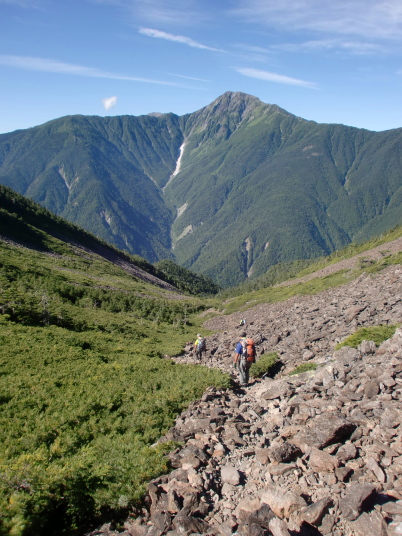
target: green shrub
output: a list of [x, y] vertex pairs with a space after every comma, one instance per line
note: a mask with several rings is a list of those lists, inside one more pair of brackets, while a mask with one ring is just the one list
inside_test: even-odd
[[90, 523], [107, 512], [109, 518], [133, 507], [141, 497], [149, 480], [167, 470], [166, 452], [171, 446], [152, 446], [173, 424], [177, 415], [210, 386], [230, 387], [230, 377], [221, 372], [203, 367], [179, 365], [160, 356], [180, 354], [187, 341], [196, 336], [192, 323], [196, 313], [205, 308], [204, 301], [168, 292], [139, 280], [89, 251], [84, 255], [65, 244], [58, 255], [45, 255], [39, 251], [16, 247], [0, 242], [0, 506], [0, 536], [54, 536], [82, 534]]
[[292, 375], [294, 375], [304, 373], [304, 372], [316, 370], [317, 366], [317, 364], [313, 362], [306, 362], [308, 363], [303, 363], [295, 367], [292, 371], [287, 374]]
[[277, 353], [271, 352], [272, 353], [263, 354], [257, 362], [253, 363], [250, 369], [250, 375], [253, 377], [260, 377], [267, 373], [270, 368], [274, 366], [278, 359]]
[[357, 348], [363, 340], [372, 341], [378, 346], [384, 341], [392, 337], [394, 334], [398, 326], [394, 325], [378, 325], [380, 326], [364, 327], [359, 329], [353, 334], [349, 336], [343, 341], [335, 346], [336, 351], [344, 346], [348, 346], [353, 348]]

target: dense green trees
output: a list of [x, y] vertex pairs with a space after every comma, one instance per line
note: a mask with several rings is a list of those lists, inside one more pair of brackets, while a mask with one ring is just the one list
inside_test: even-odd
[[181, 291], [193, 294], [210, 295], [216, 294], [219, 290], [219, 286], [214, 283], [211, 279], [205, 276], [196, 274], [176, 264], [170, 260], [162, 260], [155, 264], [155, 268], [161, 271], [163, 275], [163, 279], [169, 282]]
[[[400, 223], [402, 215], [400, 163], [402, 128], [379, 133], [342, 125], [320, 124], [297, 117], [274, 105], [265, 104], [250, 95], [228, 92], [201, 110], [181, 117], [171, 114], [135, 117], [95, 117], [73, 116], [58, 119], [29, 130], [0, 135], [0, 182], [34, 199], [51, 210], [121, 248], [147, 258], [149, 263], [168, 258], [189, 269], [213, 279], [219, 286], [229, 287], [264, 275], [271, 266], [325, 256], [355, 241], [365, 240], [381, 233]], [[178, 174], [174, 175], [182, 145], [185, 144]]]

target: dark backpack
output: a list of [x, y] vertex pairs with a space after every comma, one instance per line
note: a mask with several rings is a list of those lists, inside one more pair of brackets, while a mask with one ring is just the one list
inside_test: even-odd
[[200, 338], [197, 345], [197, 350], [200, 351], [205, 351], [206, 347], [206, 345], [205, 338]]
[[255, 362], [256, 354], [255, 344], [253, 340], [249, 338], [248, 338], [242, 341], [242, 355], [246, 360], [246, 361], [250, 363], [254, 363]]

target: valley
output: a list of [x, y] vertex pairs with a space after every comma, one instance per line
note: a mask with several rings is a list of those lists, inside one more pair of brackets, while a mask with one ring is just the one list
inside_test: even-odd
[[[150, 536], [203, 534], [219, 536], [395, 536], [402, 531], [401, 326], [402, 310], [401, 129], [382, 132], [313, 123], [244, 93], [226, 93], [201, 110], [181, 117], [172, 114], [114, 117], [69, 116], [27, 130], [0, 135], [0, 402], [2, 407], [0, 453], [0, 536]], [[252, 366], [250, 385], [240, 389], [232, 351], [239, 336], [241, 318], [257, 347], [258, 362]], [[193, 342], [200, 331], [207, 340], [207, 352], [200, 362], [193, 353]]]
[[273, 104], [265, 104], [253, 96], [238, 92], [226, 92], [201, 110], [182, 116], [171, 114], [105, 117], [67, 116], [27, 130], [0, 135], [0, 183], [32, 199], [56, 214], [78, 225], [119, 248], [146, 258], [151, 263], [168, 258], [188, 269], [211, 278], [224, 288], [257, 279], [278, 264], [327, 256], [353, 242], [361, 242], [391, 229], [401, 221], [401, 129], [377, 132], [334, 124], [320, 124], [297, 117]]

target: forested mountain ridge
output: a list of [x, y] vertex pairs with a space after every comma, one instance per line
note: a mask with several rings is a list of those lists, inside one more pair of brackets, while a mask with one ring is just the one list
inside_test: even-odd
[[56, 216], [36, 203], [18, 194], [10, 188], [0, 185], [0, 241], [4, 241], [51, 254], [65, 253], [70, 250], [89, 258], [93, 255], [104, 259], [135, 278], [172, 292], [182, 291], [194, 295], [209, 295], [216, 294], [219, 288], [213, 281], [204, 276], [196, 274], [167, 260], [159, 262], [157, 267], [138, 255], [131, 255], [114, 247], [79, 227]]
[[265, 273], [269, 267], [278, 263], [326, 255], [350, 243], [379, 234], [399, 223], [402, 215], [401, 181], [402, 129], [379, 132], [332, 124], [319, 124], [299, 118], [275, 105], [265, 104], [250, 95], [227, 92], [202, 110], [179, 117], [173, 114], [152, 114], [147, 116], [99, 117], [73, 116], [58, 119], [37, 127], [0, 136], [0, 182], [37, 201], [58, 214], [124, 249], [142, 255], [152, 262], [165, 258], [175, 259], [181, 265], [208, 276], [225, 287]]

